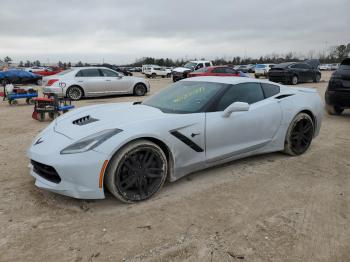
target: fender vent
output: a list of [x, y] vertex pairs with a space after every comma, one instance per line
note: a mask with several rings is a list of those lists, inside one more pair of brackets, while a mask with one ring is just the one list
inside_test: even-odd
[[275, 97], [275, 99], [282, 99], [293, 95], [295, 94], [285, 94]]
[[89, 116], [85, 116], [75, 120], [72, 122], [74, 125], [78, 125], [81, 126], [86, 125], [93, 122], [100, 121], [97, 119], [93, 118], [88, 115]]

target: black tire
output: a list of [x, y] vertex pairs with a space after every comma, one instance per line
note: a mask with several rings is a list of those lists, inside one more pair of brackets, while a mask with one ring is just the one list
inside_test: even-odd
[[36, 82], [36, 85], [41, 86], [42, 86], [42, 79], [38, 79]]
[[255, 78], [259, 78], [260, 76], [255, 74]]
[[140, 96], [144, 96], [146, 94], [147, 90], [145, 85], [140, 83], [139, 83], [135, 85], [133, 93], [135, 94], [133, 95]]
[[79, 100], [84, 97], [84, 92], [82, 88], [78, 86], [72, 86], [67, 89], [66, 96], [70, 99], [75, 101]]
[[284, 153], [288, 154], [293, 156], [300, 155], [307, 151], [312, 141], [314, 133], [314, 124], [312, 118], [308, 114], [304, 113], [299, 113], [292, 121], [287, 131], [285, 140], [285, 144]]
[[319, 83], [321, 79], [321, 75], [320, 74], [316, 74], [315, 79], [313, 80], [315, 83]]
[[168, 169], [167, 160], [165, 154], [159, 146], [147, 140], [139, 140], [130, 143], [117, 152], [110, 162], [105, 174], [105, 184], [108, 190], [118, 199], [126, 203], [134, 203], [148, 199], [158, 192], [161, 188], [166, 180]]
[[325, 106], [326, 112], [330, 115], [341, 115], [343, 113], [344, 109], [333, 105], [327, 105]]
[[49, 112], [48, 114], [50, 119], [54, 120], [55, 119], [60, 116], [60, 113], [58, 112]]
[[152, 73], [151, 77], [154, 78], [156, 78], [158, 76], [154, 73]]
[[45, 120], [45, 112], [40, 112], [38, 116], [39, 119], [37, 119], [41, 122], [44, 122]]
[[173, 82], [177, 82], [178, 80], [178, 78], [173, 76]]
[[168, 73], [166, 77], [169, 78], [171, 77], [171, 73]]
[[296, 75], [294, 75], [291, 80], [291, 84], [293, 85], [297, 85], [299, 81], [298, 76]]

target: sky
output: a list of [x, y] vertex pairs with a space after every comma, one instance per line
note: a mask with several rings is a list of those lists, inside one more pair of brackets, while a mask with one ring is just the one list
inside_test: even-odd
[[8, 55], [15, 61], [38, 60], [51, 63], [59, 61], [76, 62], [80, 61], [92, 63], [105, 62], [117, 64], [124, 64], [132, 62], [141, 57], [172, 58], [198, 58], [214, 59], [218, 57], [258, 57], [272, 53], [283, 54], [291, 51], [300, 54], [305, 54], [311, 50], [324, 53], [330, 46], [350, 43], [350, 0], [251, 0], [247, 1], [227, 0], [210, 1], [206, 0], [197, 1], [171, 0], [126, 1], [116, 0], [60, 0], [56, 1], [50, 0], [41, 1], [35, 0], [0, 0], [0, 59]]

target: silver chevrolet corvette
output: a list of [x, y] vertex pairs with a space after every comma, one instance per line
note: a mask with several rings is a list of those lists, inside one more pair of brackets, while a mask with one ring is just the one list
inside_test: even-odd
[[307, 88], [292, 88], [263, 80], [235, 77], [196, 77], [178, 82], [142, 102], [108, 104], [83, 107], [59, 117], [35, 138], [28, 151], [31, 175], [36, 177], [36, 186], [58, 193], [78, 198], [91, 199], [104, 199], [106, 189], [123, 202], [135, 202], [148, 199], [160, 190], [166, 180], [174, 181], [189, 173], [244, 157], [270, 152], [281, 151], [293, 156], [302, 154], [309, 148], [312, 139], [319, 134], [323, 113], [323, 106], [316, 90]]

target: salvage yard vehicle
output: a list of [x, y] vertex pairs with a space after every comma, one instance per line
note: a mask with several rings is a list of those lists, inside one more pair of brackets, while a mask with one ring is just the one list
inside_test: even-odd
[[334, 115], [339, 115], [343, 112], [345, 108], [350, 108], [350, 58], [344, 60], [340, 65], [338, 70], [333, 73], [329, 82], [325, 95], [326, 106], [326, 110], [329, 114]]
[[152, 66], [150, 67], [146, 67], [144, 71], [144, 74], [149, 78], [156, 78], [158, 76], [165, 78], [165, 77], [170, 78], [171, 76], [171, 70], [167, 69], [163, 67], [156, 66]]
[[34, 139], [28, 151], [30, 162], [30, 174], [36, 178], [35, 185], [41, 188], [72, 197], [86, 199], [103, 199], [107, 189], [120, 200], [129, 203], [146, 200], [160, 190], [166, 180], [174, 181], [190, 173], [237, 159], [263, 153], [279, 151], [295, 156], [305, 153], [314, 138], [319, 134], [323, 113], [323, 106], [316, 90], [307, 88], [292, 88], [267, 81], [241, 77], [194, 77], [177, 82], [142, 102], [133, 102], [95, 105], [76, 109], [56, 119]]
[[200, 60], [202, 61], [190, 61], [187, 63], [182, 67], [178, 67], [173, 69], [172, 73], [174, 82], [187, 78], [189, 73], [190, 73], [201, 68], [204, 68], [213, 66], [212, 62], [210, 61], [204, 61]]
[[41, 85], [42, 83], [42, 76], [27, 71], [15, 69], [9, 69], [11, 70], [4, 71], [0, 71], [0, 83], [1, 85], [12, 84], [32, 84]]
[[189, 73], [188, 77], [208, 76], [240, 76], [240, 72], [237, 71], [230, 67], [226, 66], [215, 66], [211, 67], [208, 67], [199, 69], [193, 72]]
[[44, 68], [45, 69], [35, 71], [35, 74], [43, 76], [48, 76], [57, 74], [63, 71], [63, 70], [57, 67], [48, 67]]
[[110, 69], [101, 67], [76, 67], [64, 71], [56, 75], [43, 78], [43, 90], [44, 94], [53, 94], [62, 95], [62, 88], [65, 95], [72, 100], [79, 100], [84, 97], [94, 97], [121, 94], [133, 94], [137, 96], [143, 96], [150, 91], [150, 85], [148, 81], [142, 78], [130, 76], [125, 76], [120, 73]]
[[269, 70], [268, 75], [268, 80], [275, 82], [280, 82], [295, 85], [299, 83], [311, 81], [315, 82], [319, 82], [321, 78], [321, 73], [318, 68], [319, 64], [319, 60], [315, 59], [310, 59], [312, 60], [307, 60], [303, 62], [294, 62], [284, 63], [278, 64]]
[[274, 65], [275, 64], [257, 64], [255, 68], [255, 74], [254, 72], [255, 78], [258, 78], [262, 76], [265, 77], [267, 77], [268, 73], [270, 70]]

